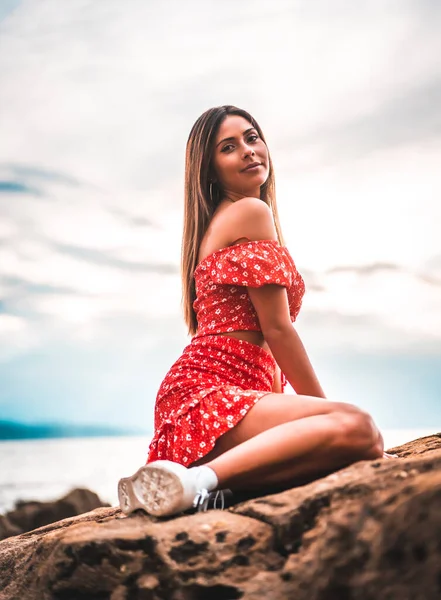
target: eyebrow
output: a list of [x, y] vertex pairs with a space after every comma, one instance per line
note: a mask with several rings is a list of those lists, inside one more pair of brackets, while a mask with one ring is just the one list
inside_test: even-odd
[[[231, 137], [225, 138], [216, 144], [216, 148], [217, 147], [221, 144], [227, 141], [234, 141], [235, 139], [235, 137], [233, 136]], [[243, 136], [244, 136], [251, 131], [255, 129], [255, 127], [251, 127], [243, 132], [242, 135]]]

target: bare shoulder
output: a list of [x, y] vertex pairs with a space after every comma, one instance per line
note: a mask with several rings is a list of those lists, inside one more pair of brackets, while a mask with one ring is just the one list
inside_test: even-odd
[[263, 201], [257, 198], [249, 197], [245, 197], [231, 205], [224, 213], [225, 221], [227, 221], [232, 241], [242, 238], [247, 238], [251, 240], [270, 239], [277, 240], [277, 235], [274, 223], [273, 215], [270, 207]]
[[233, 211], [239, 215], [243, 213], [255, 215], [269, 215], [272, 217], [271, 209], [264, 201], [258, 198], [252, 197], [245, 197], [235, 202], [231, 205], [230, 211]]

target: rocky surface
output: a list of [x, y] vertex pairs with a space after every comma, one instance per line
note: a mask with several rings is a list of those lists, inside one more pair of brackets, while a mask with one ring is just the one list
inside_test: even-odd
[[70, 518], [0, 542], [0, 600], [231, 600], [235, 599], [356, 600], [428, 600], [441, 598], [441, 433], [393, 449], [401, 458], [360, 462], [315, 482], [279, 493], [242, 502], [224, 511], [215, 511], [159, 520], [139, 513], [126, 518], [117, 508], [99, 508], [77, 517]]
[[4, 515], [0, 515], [0, 540], [32, 530], [65, 518], [79, 515], [99, 507], [110, 506], [108, 503], [103, 503], [100, 499], [97, 494], [87, 489], [78, 488], [73, 490], [60, 499], [52, 502], [26, 501], [20, 501], [16, 503], [15, 509], [9, 512]]

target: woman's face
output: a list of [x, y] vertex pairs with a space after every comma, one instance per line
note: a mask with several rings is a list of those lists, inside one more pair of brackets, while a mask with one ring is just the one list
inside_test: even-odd
[[215, 174], [213, 179], [220, 184], [226, 195], [243, 197], [247, 196], [260, 197], [260, 187], [267, 179], [269, 172], [269, 159], [267, 147], [256, 130], [249, 121], [239, 115], [228, 115], [222, 123], [217, 134], [213, 153], [212, 164]]

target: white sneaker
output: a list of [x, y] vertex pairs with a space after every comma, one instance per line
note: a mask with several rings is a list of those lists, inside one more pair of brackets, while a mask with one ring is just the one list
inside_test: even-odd
[[201, 494], [204, 498], [207, 491], [198, 488], [196, 473], [178, 463], [166, 460], [159, 460], [142, 466], [133, 476], [121, 479], [118, 484], [118, 496], [122, 512], [127, 515], [140, 508], [152, 516], [169, 516], [186, 510], [200, 502]]

